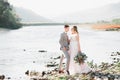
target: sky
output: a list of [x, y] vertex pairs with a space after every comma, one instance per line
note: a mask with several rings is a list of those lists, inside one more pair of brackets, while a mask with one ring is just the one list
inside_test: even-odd
[[120, 0], [8, 0], [13, 6], [20, 7], [32, 10], [33, 11], [41, 16], [48, 17], [48, 18], [52, 17], [55, 17], [66, 14], [77, 12], [90, 9], [96, 8], [109, 4], [120, 2]]

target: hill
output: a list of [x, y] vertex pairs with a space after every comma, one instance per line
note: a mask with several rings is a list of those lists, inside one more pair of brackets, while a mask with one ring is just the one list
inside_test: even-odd
[[89, 10], [82, 11], [68, 14], [56, 17], [55, 19], [54, 17], [55, 21], [62, 22], [81, 22], [79, 23], [84, 22], [82, 23], [89, 22], [96, 22], [101, 20], [105, 20], [109, 21], [116, 18], [120, 18], [120, 2], [118, 3], [117, 3], [106, 5], [102, 7], [97, 8]]
[[45, 22], [52, 22], [52, 21], [46, 18], [41, 16], [30, 10], [19, 7], [16, 7], [14, 8], [17, 14], [21, 19], [21, 22], [26, 23], [31, 23], [42, 22], [40, 23]]

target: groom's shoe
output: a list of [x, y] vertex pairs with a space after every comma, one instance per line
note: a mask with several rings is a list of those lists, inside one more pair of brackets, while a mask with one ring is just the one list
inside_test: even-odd
[[63, 70], [59, 70], [59, 73], [64, 73], [64, 71]]
[[70, 75], [70, 72], [68, 70], [66, 71], [67, 75]]

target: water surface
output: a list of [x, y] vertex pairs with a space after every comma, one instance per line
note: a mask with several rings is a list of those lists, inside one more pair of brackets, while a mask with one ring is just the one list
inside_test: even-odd
[[[36, 70], [38, 71], [47, 70], [47, 68], [45, 66], [48, 61], [50, 61], [51, 56], [52, 57], [56, 57], [60, 55], [61, 55], [62, 52], [59, 49], [60, 46], [59, 45], [58, 40], [59, 42], [60, 33], [63, 32], [63, 26], [30, 26], [28, 27], [24, 27], [20, 29], [16, 30], [8, 30], [0, 29], [0, 74], [5, 74], [8, 76], [12, 76], [13, 79], [19, 79], [21, 78], [19, 77], [23, 77], [25, 71], [29, 69], [30, 70]], [[83, 52], [87, 54], [88, 58], [88, 61], [94, 60], [95, 63], [106, 62], [110, 62], [110, 53], [113, 52], [120, 51], [120, 32], [112, 31], [98, 31], [87, 28], [90, 26], [82, 27], [83, 26], [79, 27], [80, 41], [81, 48]], [[47, 53], [43, 53], [37, 52], [40, 50], [47, 50]], [[24, 80], [25, 79], [20, 79], [22, 80]], [[35, 61], [35, 63], [32, 62]], [[26, 78], [25, 80], [27, 80]]]

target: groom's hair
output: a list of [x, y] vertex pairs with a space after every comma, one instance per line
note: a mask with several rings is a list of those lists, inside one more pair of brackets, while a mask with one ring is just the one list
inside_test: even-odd
[[68, 28], [70, 26], [68, 25], [64, 25], [64, 28]]

